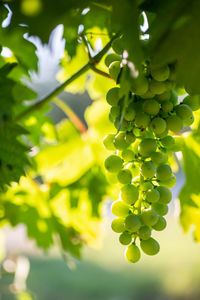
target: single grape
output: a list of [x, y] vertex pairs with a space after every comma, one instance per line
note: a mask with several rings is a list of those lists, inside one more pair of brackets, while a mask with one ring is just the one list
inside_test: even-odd
[[156, 211], [158, 215], [163, 216], [167, 214], [168, 212], [168, 207], [169, 206], [158, 203], [153, 203], [152, 206], [152, 208]]
[[151, 182], [145, 182], [141, 184], [140, 183], [140, 187], [141, 191], [145, 191], [153, 189], [154, 186], [153, 185]]
[[135, 155], [133, 151], [129, 149], [125, 149], [124, 151], [123, 149], [121, 156], [122, 154], [122, 158], [125, 159], [123, 160], [127, 162], [132, 161], [135, 159]]
[[125, 225], [125, 229], [131, 232], [137, 232], [140, 227], [141, 227], [141, 223], [140, 219], [138, 215], [131, 214], [127, 216], [124, 223]]
[[144, 178], [151, 178], [155, 175], [156, 169], [153, 163], [149, 161], [144, 162], [141, 166], [141, 173], [143, 177], [144, 175]]
[[141, 256], [141, 254], [139, 248], [134, 244], [132, 244], [128, 246], [125, 251], [125, 255], [127, 260], [128, 261], [132, 263], [134, 263], [138, 262]]
[[160, 198], [160, 195], [158, 190], [154, 189], [149, 189], [146, 193], [146, 200], [150, 203], [158, 202]]
[[164, 119], [163, 119], [159, 117], [156, 117], [151, 121], [150, 126], [152, 130], [155, 134], [162, 134], [166, 129], [167, 125]]
[[104, 137], [103, 143], [105, 147], [107, 150], [111, 150], [111, 151], [115, 150], [115, 146], [114, 146], [113, 142], [115, 135], [116, 134], [108, 134], [108, 135]]
[[174, 132], [178, 132], [182, 130], [183, 128], [183, 122], [180, 117], [177, 116], [177, 115], [173, 115], [168, 117], [167, 118], [166, 120], [168, 129]]
[[151, 236], [151, 229], [147, 226], [145, 225], [141, 227], [140, 228], [138, 232], [139, 238], [143, 240], [146, 240], [150, 238]]
[[139, 96], [143, 99], [150, 99], [154, 97], [156, 95], [149, 90], [147, 92]]
[[176, 183], [176, 178], [174, 174], [170, 174], [172, 175], [166, 180], [160, 181], [159, 183], [164, 186], [168, 188], [172, 188]]
[[165, 137], [160, 140], [161, 144], [162, 144], [162, 146], [167, 148], [170, 149], [175, 145], [175, 141], [173, 137], [168, 135], [168, 136]]
[[137, 187], [131, 184], [128, 184], [124, 186], [121, 190], [121, 199], [125, 202], [130, 205], [135, 203], [138, 199], [139, 195], [139, 191]]
[[119, 132], [121, 133], [118, 133], [115, 137], [113, 141], [113, 143], [116, 149], [121, 150], [127, 149], [126, 148], [130, 145], [126, 142], [125, 137], [125, 133]]
[[160, 109], [160, 105], [159, 104], [156, 100], [152, 99], [148, 99], [150, 100], [145, 100], [143, 104], [143, 108], [144, 112], [150, 115], [154, 116], [158, 114]]
[[109, 73], [112, 78], [116, 81], [117, 81], [117, 79], [121, 70], [121, 65], [120, 67], [121, 63], [118, 61], [114, 61], [116, 62], [112, 62], [109, 67]]
[[158, 221], [158, 217], [159, 217], [156, 211], [154, 210], [146, 210], [145, 212], [144, 210], [141, 214], [142, 221], [143, 221], [145, 225], [149, 226], [153, 226]]
[[116, 87], [113, 87], [115, 88], [111, 88], [107, 93], [106, 96], [106, 100], [109, 105], [113, 106], [117, 106], [120, 98], [120, 88]]
[[166, 155], [165, 155], [160, 152], [153, 152], [150, 157], [151, 157], [151, 159], [154, 164], [158, 164], [165, 163], [167, 160], [168, 159]]
[[112, 173], [118, 172], [122, 167], [123, 165], [123, 161], [119, 156], [115, 155], [111, 155], [107, 157], [104, 163], [107, 170], [108, 171]]
[[159, 244], [155, 239], [151, 238], [150, 238], [146, 240], [141, 240], [140, 244], [141, 248], [145, 254], [150, 255], [155, 255], [159, 252], [160, 248]]
[[163, 186], [159, 186], [156, 188], [160, 195], [159, 203], [162, 204], [167, 204], [171, 201], [172, 197], [172, 195], [171, 191], [167, 188]]
[[172, 102], [168, 101], [164, 101], [161, 106], [163, 112], [169, 113], [170, 112], [173, 110], [173, 106]]
[[160, 95], [158, 94], [160, 94], [164, 93], [166, 90], [166, 86], [164, 82], [160, 82], [153, 79], [153, 80], [150, 81], [149, 88], [152, 93]]
[[160, 134], [155, 133], [156, 137], [159, 138], [163, 138], [168, 135], [168, 130], [166, 127], [165, 131], [164, 131]]
[[156, 224], [152, 226], [153, 229], [157, 231], [161, 231], [165, 229], [167, 225], [167, 223], [164, 217], [160, 216], [159, 217], [159, 218]]
[[123, 245], [129, 245], [131, 243], [132, 239], [132, 237], [130, 233], [126, 231], [124, 231], [124, 232], [120, 234], [119, 239], [120, 243]]
[[145, 94], [148, 90], [149, 85], [148, 80], [148, 79], [144, 77], [141, 77], [134, 79], [132, 84], [132, 88], [131, 88], [133, 92], [137, 95], [141, 95]]
[[165, 91], [165, 92], [156, 96], [156, 97], [160, 102], [167, 101], [171, 98], [171, 92], [169, 91]]
[[124, 231], [125, 229], [124, 222], [124, 218], [116, 218], [112, 221], [111, 226], [112, 230], [117, 233], [120, 233]]
[[131, 171], [127, 169], [122, 169], [124, 170], [120, 170], [118, 174], [118, 179], [121, 184], [127, 184], [131, 183], [132, 179], [132, 175]]
[[199, 109], [200, 107], [200, 97], [199, 95], [195, 95], [189, 96], [190, 95], [186, 96], [183, 100], [183, 104], [187, 104], [192, 110], [193, 111], [195, 111]]
[[160, 164], [157, 169], [156, 174], [157, 179], [163, 181], [168, 180], [172, 174], [172, 171], [169, 165], [164, 164]]
[[129, 206], [127, 204], [120, 200], [116, 200], [118, 201], [113, 202], [112, 207], [112, 212], [115, 216], [120, 217], [122, 218], [127, 216], [129, 213]]
[[119, 118], [120, 112], [120, 107], [118, 106], [112, 106], [109, 113], [109, 119], [112, 123], [118, 116]]
[[143, 139], [141, 143], [139, 145], [138, 150], [140, 154], [141, 155], [145, 157], [150, 155], [152, 152], [156, 151], [157, 145], [156, 141], [155, 139], [147, 138], [145, 139]]
[[161, 67], [155, 68], [151, 68], [151, 74], [154, 79], [158, 81], [163, 81], [167, 80], [170, 74], [170, 70], [168, 66], [163, 66]]
[[146, 113], [142, 112], [138, 112], [136, 113], [135, 122], [136, 126], [140, 128], [145, 128], [149, 125], [150, 119], [150, 118]]
[[120, 37], [116, 39], [112, 42], [112, 48], [114, 51], [116, 53], [120, 55], [122, 55], [124, 50], [123, 41], [124, 40]]
[[135, 135], [131, 132], [129, 132], [125, 134], [125, 139], [126, 143], [130, 144], [134, 143], [136, 139]]
[[180, 104], [175, 107], [175, 110], [178, 116], [183, 120], [183, 124], [186, 126], [190, 126], [193, 122], [194, 121], [194, 117], [192, 111], [192, 109], [186, 104]]
[[105, 59], [105, 64], [108, 68], [110, 64], [115, 61], [121, 61], [121, 57], [118, 55], [114, 53], [111, 53], [107, 55]]
[[130, 103], [126, 109], [124, 116], [124, 118], [128, 121], [133, 121], [135, 119], [136, 113], [135, 107], [134, 103], [131, 103], [131, 105]]

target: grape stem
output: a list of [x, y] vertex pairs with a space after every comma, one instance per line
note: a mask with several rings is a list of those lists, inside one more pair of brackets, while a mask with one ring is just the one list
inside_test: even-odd
[[111, 47], [112, 43], [119, 35], [120, 34], [115, 34], [102, 50], [89, 60], [87, 64], [86, 64], [69, 78], [61, 84], [46, 96], [38, 101], [38, 102], [29, 107], [18, 115], [15, 119], [16, 121], [20, 121], [28, 116], [35, 111], [39, 110], [40, 109], [46, 104], [50, 102], [52, 98], [57, 96], [58, 95], [69, 85], [78, 78], [89, 70], [93, 68], [94, 66], [100, 62], [103, 57]]

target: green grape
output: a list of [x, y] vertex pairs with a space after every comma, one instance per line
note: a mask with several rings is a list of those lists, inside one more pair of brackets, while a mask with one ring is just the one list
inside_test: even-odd
[[125, 229], [124, 222], [124, 218], [116, 218], [112, 221], [111, 226], [112, 230], [117, 233], [120, 233], [124, 231]]
[[111, 155], [107, 157], [104, 163], [105, 167], [107, 170], [108, 171], [112, 173], [116, 173], [117, 172], [121, 169], [123, 165], [123, 161], [119, 156], [115, 155]]
[[166, 87], [165, 83], [157, 81], [153, 79], [150, 83], [149, 86], [150, 91], [155, 94], [159, 94], [157, 95], [164, 93], [166, 91]]
[[116, 87], [113, 87], [115, 88], [111, 88], [107, 93], [106, 96], [106, 100], [109, 105], [113, 106], [117, 106], [120, 98], [120, 88]]
[[167, 204], [171, 201], [172, 197], [172, 195], [171, 191], [167, 188], [163, 186], [159, 186], [156, 188], [160, 195], [159, 203], [162, 204]]
[[168, 129], [174, 132], [178, 132], [182, 130], [183, 128], [183, 123], [181, 119], [181, 118], [176, 115], [171, 115], [173, 116], [169, 116], [166, 120]]
[[125, 202], [130, 205], [135, 203], [138, 199], [139, 195], [139, 191], [137, 187], [131, 184], [128, 184], [124, 186], [121, 190], [121, 199]]
[[143, 139], [141, 143], [140, 143], [138, 148], [139, 148], [138, 150], [140, 154], [141, 155], [145, 157], [150, 155], [152, 152], [156, 151], [157, 145], [156, 141], [155, 139], [147, 138], [145, 139]]
[[160, 196], [159, 192], [155, 189], [149, 189], [146, 193], [146, 200], [150, 203], [158, 202], [160, 197]]
[[130, 145], [126, 142], [125, 137], [125, 133], [119, 132], [121, 133], [118, 133], [115, 137], [113, 141], [115, 148], [119, 150], [123, 150], [127, 148]]
[[112, 78], [116, 81], [117, 81], [117, 79], [121, 70], [121, 66], [120, 68], [121, 63], [118, 61], [114, 61], [116, 62], [112, 62], [109, 67], [109, 73]]
[[148, 79], [144, 77], [141, 77], [134, 79], [132, 85], [132, 91], [137, 95], [141, 95], [145, 94], [148, 90], [149, 85], [148, 80]]
[[141, 227], [140, 228], [138, 232], [139, 238], [143, 240], [146, 240], [150, 238], [151, 236], [151, 229], [147, 226], [146, 225]]
[[170, 74], [170, 70], [168, 66], [165, 66], [157, 68], [152, 68], [151, 70], [151, 74], [154, 79], [158, 81], [163, 81], [167, 80]]
[[144, 210], [141, 214], [142, 221], [143, 221], [145, 225], [149, 226], [153, 226], [158, 221], [158, 217], [159, 217], [156, 211], [154, 210], [146, 210], [145, 212]]
[[176, 183], [176, 178], [174, 174], [171, 174], [171, 175], [168, 179], [164, 181], [160, 181], [160, 184], [167, 187], [168, 188], [172, 188]]
[[139, 113], [136, 113], [135, 123], [137, 127], [141, 128], [145, 128], [149, 125], [150, 119], [150, 118], [146, 113], [142, 112], [137, 112]]
[[160, 251], [160, 247], [158, 242], [154, 239], [152, 238], [150, 238], [146, 240], [141, 240], [140, 245], [141, 248], [144, 253], [148, 255], [155, 255]]
[[172, 102], [168, 101], [164, 101], [161, 106], [163, 112], [169, 113], [170, 112], [173, 110], [173, 106]]
[[121, 155], [124, 161], [129, 162], [129, 161], [133, 161], [135, 159], [135, 155], [133, 151], [129, 149], [124, 149], [126, 150], [123, 150]]
[[156, 97], [160, 102], [167, 101], [171, 98], [171, 92], [169, 91], [165, 91], [165, 92], [156, 96]]
[[118, 179], [121, 184], [127, 184], [131, 183], [132, 179], [132, 175], [131, 171], [127, 169], [122, 169], [124, 170], [120, 170], [118, 174]]
[[127, 216], [129, 213], [129, 206], [127, 204], [120, 200], [116, 200], [118, 201], [113, 202], [112, 207], [112, 212], [115, 216], [120, 217], [122, 218]]
[[122, 55], [124, 50], [123, 43], [123, 39], [120, 37], [116, 39], [112, 42], [112, 48], [114, 51], [116, 53], [120, 55]]
[[145, 100], [143, 104], [143, 108], [144, 112], [150, 115], [154, 116], [158, 114], [160, 109], [160, 105], [159, 104], [156, 100], [152, 99], [148, 99], [150, 100]]
[[126, 231], [124, 231], [124, 232], [120, 234], [119, 239], [120, 243], [123, 245], [129, 245], [131, 243], [132, 239], [132, 237], [130, 233]]
[[167, 125], [164, 119], [163, 119], [159, 117], [156, 117], [151, 121], [150, 126], [152, 130], [155, 134], [162, 134], [166, 129]]
[[157, 169], [156, 174], [157, 179], [163, 181], [168, 180], [172, 174], [172, 171], [169, 165], [164, 164], [160, 164]]
[[138, 164], [136, 163], [132, 163], [128, 164], [126, 168], [130, 170], [132, 174], [133, 179], [135, 177], [136, 177], [140, 174], [140, 170]]
[[137, 215], [131, 214], [127, 216], [124, 223], [125, 225], [125, 229], [131, 232], [137, 232], [141, 226], [141, 222], [139, 216]]
[[168, 207], [169, 206], [158, 203], [153, 203], [152, 206], [152, 208], [156, 211], [158, 215], [163, 216], [167, 214], [168, 212]]
[[187, 104], [192, 110], [193, 111], [195, 111], [199, 109], [200, 107], [200, 96], [198, 95], [196, 95], [190, 96], [189, 95], [187, 96], [183, 99], [183, 104]]
[[139, 261], [141, 256], [141, 254], [139, 248], [134, 244], [132, 244], [128, 246], [125, 251], [125, 255], [127, 260], [128, 261], [132, 263], [135, 263]]
[[134, 103], [131, 103], [131, 105], [130, 103], [126, 109], [124, 116], [124, 118], [128, 121], [133, 121], [135, 119], [136, 113], [135, 107]]
[[112, 151], [116, 149], [113, 143], [113, 142], [115, 135], [116, 134], [108, 134], [108, 135], [104, 137], [103, 143], [105, 147], [107, 150], [111, 150]]
[[152, 189], [154, 187], [152, 183], [150, 182], [142, 182], [144, 183], [140, 184], [140, 187], [141, 191], [146, 191]]
[[161, 231], [165, 229], [167, 225], [167, 223], [164, 217], [160, 216], [159, 217], [159, 218], [156, 224], [152, 226], [153, 229], [157, 231]]
[[[121, 131], [125, 131], [127, 130], [129, 126], [128, 122], [124, 119], [122, 120], [121, 124], [120, 124], [120, 120], [121, 122], [120, 117], [117, 117], [114, 121], [114, 125], [117, 130], [118, 128], [120, 132]], [[119, 123], [120, 125], [120, 128], [117, 127], [119, 127]]]
[[108, 68], [110, 64], [115, 61], [121, 61], [121, 57], [118, 55], [114, 53], [111, 53], [107, 55], [105, 59], [105, 64]]
[[168, 135], [168, 130], [166, 127], [165, 131], [164, 131], [160, 134], [156, 134], [156, 137], [159, 138], [163, 138]]
[[118, 106], [112, 106], [109, 113], [109, 118], [112, 123], [117, 117], [119, 117], [120, 113], [120, 107]]
[[158, 164], [165, 163], [167, 160], [167, 156], [162, 154], [161, 152], [153, 152], [150, 157], [151, 157], [151, 159], [154, 164]]
[[171, 97], [170, 97], [169, 101], [172, 102], [173, 106], [176, 106], [178, 103], [178, 97], [177, 93], [173, 90], [171, 90], [170, 93], [171, 93]]
[[125, 134], [125, 141], [129, 144], [130, 144], [134, 143], [136, 139], [135, 135], [131, 132], [129, 132]]
[[143, 99], [150, 99], [154, 97], [155, 95], [155, 94], [148, 90], [147, 92], [139, 96]]
[[156, 171], [156, 169], [153, 163], [149, 161], [144, 162], [141, 166], [141, 173], [144, 178], [151, 178], [155, 175]]
[[180, 104], [175, 107], [175, 110], [178, 116], [183, 120], [183, 124], [186, 126], [190, 126], [193, 122], [194, 121], [194, 117], [192, 111], [192, 109], [186, 104]]
[[170, 149], [175, 145], [175, 141], [173, 137], [168, 135], [168, 136], [165, 137], [160, 140], [161, 144], [162, 144], [162, 146], [167, 148]]

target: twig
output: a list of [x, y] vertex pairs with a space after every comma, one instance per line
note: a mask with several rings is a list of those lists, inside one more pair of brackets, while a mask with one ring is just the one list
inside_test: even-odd
[[99, 74], [112, 80], [114, 80], [109, 74], [95, 67], [92, 67], [91, 70], [94, 71], [94, 72]]

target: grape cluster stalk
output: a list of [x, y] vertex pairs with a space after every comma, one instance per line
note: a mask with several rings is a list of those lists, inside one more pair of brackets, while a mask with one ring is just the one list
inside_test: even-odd
[[180, 104], [178, 100], [176, 81], [176, 64], [172, 64], [160, 66], [155, 66], [149, 61], [143, 64], [143, 74], [135, 78], [131, 75], [131, 68], [122, 58], [122, 49], [117, 46], [117, 40], [113, 48], [116, 52], [107, 55], [105, 62], [109, 69], [109, 74], [116, 82], [116, 87], [111, 88], [106, 95], [106, 100], [111, 107], [109, 117], [114, 124], [117, 132], [106, 135], [103, 142], [107, 150], [114, 152], [105, 159], [105, 167], [109, 175], [116, 177], [121, 186], [119, 199], [112, 204], [112, 212], [116, 217], [112, 222], [111, 227], [113, 231], [119, 234], [119, 242], [123, 245], [127, 246], [125, 250], [125, 258], [133, 264], [140, 260], [141, 251], [148, 255], [156, 255], [160, 249], [160, 245], [152, 236], [153, 231], [161, 231], [165, 229], [167, 224], [165, 216], [168, 212], [168, 205], [172, 199], [172, 194], [170, 190], [176, 183], [176, 179], [169, 164], [169, 157], [176, 151], [181, 151], [182, 138], [174, 133], [180, 132], [184, 126], [190, 126], [194, 120], [193, 111], [199, 109], [199, 98], [187, 95]]

